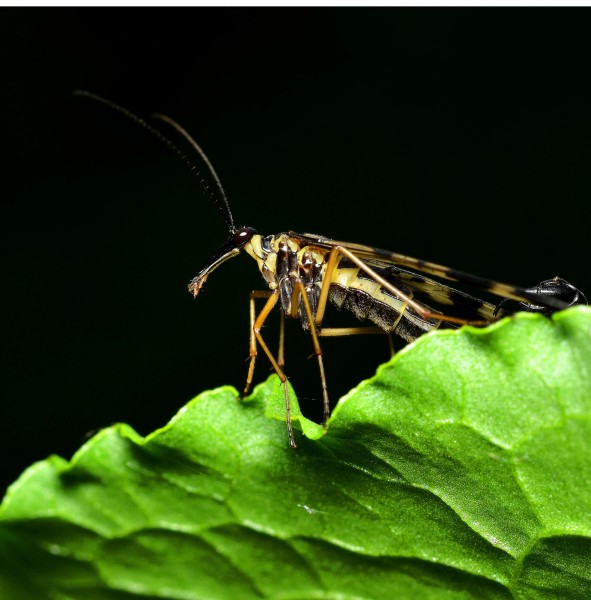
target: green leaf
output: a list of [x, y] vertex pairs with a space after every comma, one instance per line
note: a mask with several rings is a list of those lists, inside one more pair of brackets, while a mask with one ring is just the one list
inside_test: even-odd
[[87, 442], [69, 462], [55, 456], [31, 466], [10, 489], [0, 509], [0, 599], [16, 600], [249, 599], [537, 598], [591, 598], [591, 309], [579, 308], [547, 318], [524, 314], [487, 328], [444, 331], [421, 338], [342, 399], [334, 412], [327, 435], [299, 414], [293, 394], [295, 425], [314, 440], [296, 431], [298, 450], [288, 448], [281, 386], [274, 376], [241, 403], [235, 390], [227, 387], [204, 393], [184, 407], [168, 425], [143, 439], [125, 424], [106, 429]]

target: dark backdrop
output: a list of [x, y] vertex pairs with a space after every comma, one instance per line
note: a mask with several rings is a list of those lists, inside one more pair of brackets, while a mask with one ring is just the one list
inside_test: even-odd
[[[558, 273], [589, 292], [591, 283], [586, 262], [591, 184], [591, 96], [587, 87], [591, 60], [589, 11], [546, 9], [2, 9], [0, 14], [1, 92], [2, 303], [3, 377], [0, 407], [1, 483], [7, 485], [31, 462], [54, 452], [69, 457], [92, 430], [123, 420], [144, 434], [162, 425], [197, 392], [226, 383], [241, 386], [246, 372], [248, 292], [262, 283], [255, 264], [246, 256], [226, 264], [213, 275], [198, 300], [190, 298], [185, 285], [228, 234], [222, 220], [185, 167], [151, 136], [113, 111], [70, 94], [76, 88], [90, 89], [145, 116], [159, 110], [182, 122], [208, 152], [228, 192], [237, 221], [271, 234], [292, 228], [365, 243], [448, 264], [487, 277], [528, 286]], [[385, 341], [373, 338], [326, 341], [328, 374], [333, 400], [372, 371], [386, 355]], [[290, 371], [313, 416], [319, 403], [315, 373], [305, 359], [310, 345], [296, 327], [288, 329]], [[262, 359], [258, 381], [269, 371]]]

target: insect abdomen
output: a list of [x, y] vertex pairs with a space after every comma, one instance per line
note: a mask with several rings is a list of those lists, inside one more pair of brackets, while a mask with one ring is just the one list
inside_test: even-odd
[[[340, 310], [344, 308], [350, 311], [361, 321], [369, 320], [387, 333], [394, 333], [407, 341], [412, 341], [424, 333], [436, 328], [440, 323], [435, 319], [424, 319], [419, 315], [401, 299], [395, 296], [373, 279], [348, 262], [341, 261], [333, 276], [333, 281], [329, 289], [329, 301]], [[397, 286], [405, 294], [412, 296], [412, 291], [404, 288], [398, 281]]]

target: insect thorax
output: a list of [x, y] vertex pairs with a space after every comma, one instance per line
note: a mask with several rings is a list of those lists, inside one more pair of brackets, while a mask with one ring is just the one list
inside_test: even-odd
[[[271, 291], [279, 290], [281, 307], [287, 317], [300, 319], [304, 328], [309, 330], [309, 324], [303, 300], [297, 292], [297, 282], [301, 281], [305, 289], [312, 313], [315, 317], [328, 257], [328, 252], [322, 249], [300, 244], [286, 233], [282, 233], [274, 236], [267, 236], [255, 235], [244, 248], [246, 252], [256, 260], [262, 275]], [[293, 307], [294, 298], [298, 298], [298, 305]]]
[[[303, 244], [285, 232], [274, 236], [254, 235], [244, 248], [256, 261], [266, 283], [271, 291], [279, 290], [280, 303], [286, 317], [300, 320], [305, 330], [310, 328], [302, 296], [297, 293], [296, 281], [300, 280], [304, 286], [313, 317], [315, 318], [324, 277], [330, 277], [329, 301], [339, 309], [350, 310], [359, 320], [372, 322], [387, 332], [395, 333], [408, 340], [415, 339], [419, 335], [436, 327], [439, 323], [433, 319], [423, 319], [403, 301], [392, 294], [346, 259], [339, 257], [333, 272], [327, 276], [326, 269], [330, 250], [309, 244]], [[405, 293], [412, 294], [401, 281], [395, 278], [396, 285]], [[392, 274], [374, 266], [382, 275], [391, 280]], [[296, 297], [298, 302], [297, 307], [292, 306]], [[396, 272], [396, 267], [387, 267]]]

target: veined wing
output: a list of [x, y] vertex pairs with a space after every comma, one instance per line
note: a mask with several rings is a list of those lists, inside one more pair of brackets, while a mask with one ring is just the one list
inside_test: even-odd
[[[432, 309], [436, 309], [447, 314], [456, 314], [467, 320], [481, 320], [494, 321], [507, 314], [505, 311], [499, 310], [496, 305], [418, 273], [404, 269], [393, 264], [364, 258], [364, 262], [395, 287], [406, 293], [411, 293], [414, 300]], [[360, 270], [358, 277], [362, 278], [370, 277]], [[343, 267], [342, 260], [339, 266]]]
[[[568, 307], [567, 303], [553, 297], [537, 294], [524, 288], [492, 280], [424, 260], [360, 244], [335, 240], [318, 235], [308, 233], [300, 234], [290, 230], [289, 235], [313, 246], [328, 249], [338, 246], [344, 247], [369, 264], [399, 267], [399, 271], [409, 280], [409, 287], [422, 292], [437, 302], [449, 306], [468, 306], [476, 301], [482, 305], [482, 310], [478, 309], [477, 313], [486, 318], [498, 318], [502, 313], [495, 314], [496, 307], [492, 304], [413, 272], [425, 273], [447, 280], [466, 284], [502, 298], [508, 298], [522, 302], [545, 306], [558, 311]], [[413, 270], [407, 272], [404, 267]]]

